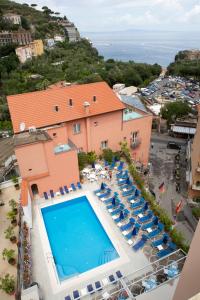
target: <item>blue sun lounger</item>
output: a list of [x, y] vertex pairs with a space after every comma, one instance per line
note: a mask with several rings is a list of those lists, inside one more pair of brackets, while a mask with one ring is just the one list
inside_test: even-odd
[[165, 249], [159, 251], [156, 255], [158, 258], [163, 258], [163, 257], [168, 255], [174, 251], [175, 250], [173, 250], [169, 247]]
[[134, 247], [132, 247], [134, 251], [138, 251], [139, 249], [143, 248], [143, 247], [146, 243], [148, 239], [149, 238], [145, 235], [142, 235], [142, 237], [137, 243], [132, 246]]
[[78, 290], [74, 290], [76, 291], [73, 291], [73, 298], [76, 299], [76, 300], [80, 298], [80, 295]]
[[122, 185], [119, 186], [121, 187], [119, 187], [121, 191], [124, 191], [124, 189], [129, 189], [130, 187], [135, 188], [137, 188], [132, 184], [134, 183], [130, 181], [130, 183], [126, 184], [126, 183]]
[[158, 223], [158, 225], [156, 229], [155, 229], [147, 235], [150, 239], [151, 238], [155, 237], [161, 233], [164, 229], [164, 225], [162, 223]]
[[119, 200], [117, 199], [115, 203], [115, 205], [111, 204], [107, 205], [106, 208], [109, 209], [107, 210], [116, 208], [121, 204]]
[[135, 203], [131, 203], [131, 205], [130, 205], [132, 209], [135, 209], [143, 205], [144, 205], [145, 200], [142, 198], [140, 199], [136, 202]]
[[128, 177], [126, 178], [120, 180], [120, 178], [117, 182], [117, 183], [119, 186], [124, 185], [125, 185]]
[[124, 205], [122, 204], [120, 204], [120, 207], [119, 207], [115, 210], [110, 213], [111, 215], [112, 216], [113, 216], [121, 212], [122, 209], [123, 211]]
[[144, 216], [140, 218], [138, 218], [138, 222], [142, 223], [147, 222], [151, 220], [153, 216], [153, 212], [150, 210], [146, 212], [148, 213]]
[[69, 191], [67, 187], [68, 186], [64, 186], [65, 193], [69, 193]]
[[76, 188], [73, 182], [71, 185], [71, 188], [74, 190], [72, 191], [76, 191]]
[[117, 278], [119, 279], [123, 278], [123, 276], [120, 270], [119, 270], [117, 271], [116, 272]]
[[60, 194], [63, 195], [64, 195], [64, 192], [63, 187], [60, 187], [59, 190], [60, 190]]
[[102, 290], [102, 286], [100, 282], [101, 281], [96, 281], [95, 283], [95, 287], [96, 291], [98, 291]]
[[87, 290], [89, 294], [91, 294], [95, 293], [94, 289], [92, 285], [93, 284], [89, 284], [88, 286], [87, 284]]
[[124, 218], [120, 217], [120, 214], [118, 218], [114, 219], [115, 224], [116, 223], [120, 223], [119, 222], [126, 219], [130, 213], [128, 209], [124, 209], [123, 214], [124, 212], [124, 217], [122, 217]]
[[155, 247], [156, 247], [160, 245], [165, 244], [169, 241], [169, 235], [165, 233], [164, 233], [162, 237], [162, 238], [156, 240], [151, 243], [152, 246]]
[[127, 191], [124, 191], [122, 192], [122, 196], [126, 197], [127, 196], [133, 193], [135, 189], [134, 186], [132, 187]]
[[156, 216], [154, 216], [151, 222], [150, 222], [146, 224], [142, 225], [142, 230], [145, 230], [158, 224], [158, 217]]
[[120, 228], [121, 231], [129, 230], [128, 229], [132, 228], [132, 227], [135, 223], [135, 219], [134, 218], [130, 218], [128, 223], [124, 225], [123, 224]]
[[143, 205], [142, 207], [138, 209], [133, 211], [132, 214], [134, 216], [138, 216], [138, 214], [141, 214], [145, 212], [145, 209]]
[[131, 201], [136, 199], [137, 197], [136, 198], [135, 193], [133, 193], [133, 195], [128, 196], [127, 199], [128, 202], [132, 202]]
[[82, 189], [82, 186], [80, 182], [77, 182], [77, 187], [80, 189]]
[[114, 161], [113, 161], [110, 166], [110, 170], [113, 170], [115, 166], [116, 162]]
[[111, 193], [111, 189], [108, 188], [105, 192], [98, 196], [98, 198], [101, 198], [99, 199], [106, 197], [108, 197]]
[[107, 185], [108, 184], [104, 183], [103, 184], [105, 188], [103, 189], [101, 189], [101, 188], [94, 191], [94, 194], [96, 194], [104, 192], [107, 187]]
[[113, 199], [113, 197], [111, 197], [103, 201], [103, 203], [108, 204], [112, 203]]
[[44, 194], [45, 201], [46, 200], [48, 200], [48, 196], [47, 192], [42, 193]]
[[50, 194], [51, 198], [54, 198], [54, 194], [53, 190], [50, 190]]

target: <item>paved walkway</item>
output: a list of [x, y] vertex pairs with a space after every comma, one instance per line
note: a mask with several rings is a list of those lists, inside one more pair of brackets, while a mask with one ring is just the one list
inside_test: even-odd
[[[2, 194], [0, 196], [0, 200], [3, 200], [5, 204], [4, 206], [0, 206], [0, 277], [1, 277], [8, 273], [16, 278], [17, 274], [17, 271], [16, 266], [12, 266], [2, 259], [2, 252], [4, 248], [10, 249], [14, 249], [16, 252], [16, 259], [17, 257], [17, 248], [16, 244], [12, 244], [9, 240], [5, 239], [5, 235], [4, 232], [8, 227], [10, 225], [10, 221], [8, 220], [6, 216], [8, 212], [10, 209], [9, 204], [8, 204], [10, 199], [13, 199], [17, 201], [19, 198], [19, 192], [21, 191], [17, 191], [14, 187], [10, 187], [2, 190]], [[3, 300], [10, 300], [15, 298], [14, 296], [10, 296], [0, 290], [0, 299]], [[15, 228], [16, 236], [17, 236], [18, 231], [18, 227]]]

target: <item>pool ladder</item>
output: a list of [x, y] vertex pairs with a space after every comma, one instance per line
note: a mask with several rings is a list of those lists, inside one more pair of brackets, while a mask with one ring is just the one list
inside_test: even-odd
[[100, 255], [99, 260], [99, 264], [104, 264], [112, 260], [112, 256], [114, 252], [114, 250], [112, 249], [106, 249], [108, 250], [104, 250], [102, 254]]

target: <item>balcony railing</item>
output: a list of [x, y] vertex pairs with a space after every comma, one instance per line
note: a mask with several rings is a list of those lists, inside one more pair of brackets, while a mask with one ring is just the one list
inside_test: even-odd
[[141, 139], [139, 138], [134, 139], [136, 140], [131, 140], [131, 144], [130, 144], [132, 149], [135, 149], [139, 147], [141, 143]]
[[200, 185], [197, 185], [193, 184], [192, 187], [193, 191], [194, 190], [200, 191]]

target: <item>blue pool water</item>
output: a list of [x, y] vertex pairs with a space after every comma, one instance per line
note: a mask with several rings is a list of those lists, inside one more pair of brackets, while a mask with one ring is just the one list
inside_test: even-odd
[[119, 256], [106, 233], [86, 197], [84, 196], [66, 202], [54, 205], [41, 209], [47, 233], [51, 248], [58, 274], [59, 278], [61, 281], [65, 279], [82, 273], [113, 260], [119, 257]]

